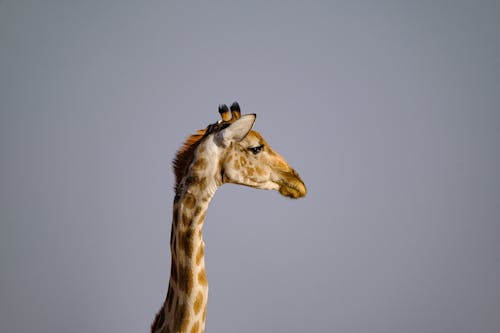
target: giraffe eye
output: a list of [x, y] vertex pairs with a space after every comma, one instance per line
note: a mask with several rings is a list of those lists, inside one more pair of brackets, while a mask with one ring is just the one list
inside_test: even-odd
[[264, 145], [260, 145], [260, 146], [249, 148], [250, 151], [255, 155], [259, 154], [262, 150]]

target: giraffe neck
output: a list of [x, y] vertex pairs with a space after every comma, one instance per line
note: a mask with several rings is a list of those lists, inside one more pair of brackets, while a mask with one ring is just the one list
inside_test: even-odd
[[208, 294], [208, 285], [206, 274], [204, 256], [204, 242], [202, 236], [203, 223], [208, 206], [220, 182], [219, 178], [214, 173], [212, 167], [207, 165], [209, 160], [205, 158], [199, 157], [193, 161], [190, 170], [183, 180], [174, 202], [173, 217], [170, 243], [172, 259], [169, 285], [166, 299], [164, 304], [153, 323], [152, 332], [156, 333], [165, 332], [194, 332], [199, 333], [204, 332]]

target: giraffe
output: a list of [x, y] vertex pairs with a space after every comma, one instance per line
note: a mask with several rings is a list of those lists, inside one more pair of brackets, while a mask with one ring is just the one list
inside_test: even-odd
[[252, 128], [256, 118], [255, 114], [241, 115], [239, 104], [235, 101], [229, 109], [225, 104], [218, 106], [221, 120], [190, 136], [178, 152], [173, 162], [173, 166], [176, 180], [170, 241], [171, 255], [171, 271], [167, 295], [162, 307], [155, 317], [151, 327], [151, 333], [181, 332], [202, 333], [205, 327], [208, 287], [205, 267], [204, 252], [205, 245], [202, 236], [202, 230], [207, 208], [218, 187], [226, 183], [232, 183], [261, 189], [276, 190], [284, 196], [296, 199], [306, 195], [306, 187], [299, 176], [278, 153], [274, 152], [260, 134]]

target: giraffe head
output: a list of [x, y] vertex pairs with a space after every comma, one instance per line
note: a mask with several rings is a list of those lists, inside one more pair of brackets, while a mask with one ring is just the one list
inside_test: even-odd
[[231, 119], [226, 105], [218, 107], [222, 117], [222, 123], [228, 124], [215, 135], [218, 140], [225, 149], [221, 165], [222, 179], [224, 183], [233, 183], [261, 189], [278, 190], [280, 194], [292, 198], [299, 198], [306, 195], [306, 187], [297, 172], [288, 164], [284, 158], [274, 151], [259, 133], [252, 129], [256, 118], [255, 114], [240, 115], [240, 108], [236, 102], [231, 105]]
[[285, 159], [275, 152], [258, 132], [252, 129], [256, 118], [255, 114], [241, 115], [239, 106], [236, 102], [231, 105], [231, 110], [225, 105], [218, 106], [221, 119], [216, 123], [208, 126], [205, 130], [199, 131], [198, 135], [192, 136], [185, 145], [185, 149], [179, 153], [174, 164], [178, 184], [187, 171], [187, 167], [193, 160], [185, 161], [181, 154], [192, 155], [204, 155], [204, 159], [216, 163], [216, 176], [220, 184], [231, 183], [248, 186], [261, 189], [278, 190], [280, 194], [292, 198], [298, 198], [306, 196], [306, 187], [297, 172], [287, 163]]

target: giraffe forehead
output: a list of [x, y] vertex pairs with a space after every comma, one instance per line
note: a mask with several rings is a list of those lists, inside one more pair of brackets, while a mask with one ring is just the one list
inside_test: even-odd
[[253, 130], [248, 133], [244, 140], [242, 140], [240, 144], [245, 147], [251, 147], [260, 145], [266, 143], [263, 137], [257, 131]]

